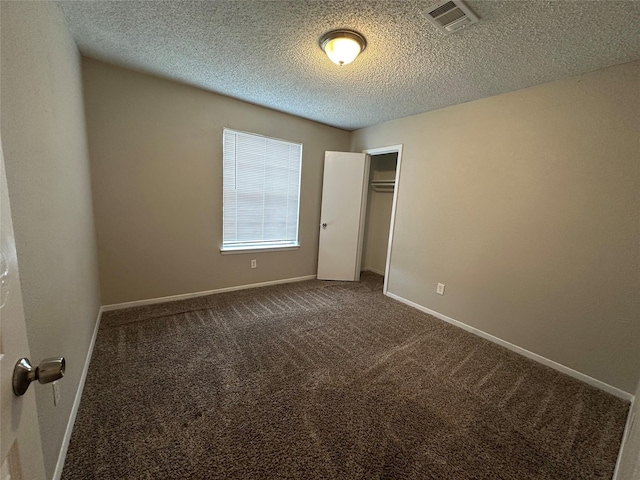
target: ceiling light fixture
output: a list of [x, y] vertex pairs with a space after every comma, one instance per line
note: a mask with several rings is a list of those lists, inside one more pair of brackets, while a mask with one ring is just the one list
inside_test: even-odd
[[320, 47], [335, 64], [342, 66], [351, 63], [361, 52], [365, 50], [367, 44], [365, 38], [357, 32], [350, 30], [343, 29], [339, 30], [335, 30], [325, 33], [320, 39]]

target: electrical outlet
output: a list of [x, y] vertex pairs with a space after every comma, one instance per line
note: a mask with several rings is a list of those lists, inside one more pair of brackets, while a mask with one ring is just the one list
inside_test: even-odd
[[257, 261], [256, 259], [252, 259], [251, 262], [251, 268], [253, 269], [257, 268]]
[[60, 401], [60, 389], [59, 385], [57, 381], [56, 381], [52, 383], [53, 393], [54, 406], [58, 405]]
[[437, 285], [436, 293], [442, 295], [444, 295], [445, 288], [445, 284], [439, 283]]

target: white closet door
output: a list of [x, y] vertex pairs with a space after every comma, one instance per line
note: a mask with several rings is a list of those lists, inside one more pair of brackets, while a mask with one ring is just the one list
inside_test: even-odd
[[24, 315], [18, 267], [2, 149], [0, 144], [0, 339], [0, 377], [1, 381], [0, 410], [0, 480], [44, 480], [45, 476], [34, 390], [39, 387], [31, 386], [25, 394], [19, 397], [13, 394], [12, 379], [15, 363], [22, 357], [29, 357], [29, 352]]
[[367, 157], [364, 153], [325, 152], [324, 174], [323, 185], [317, 278], [327, 280], [343, 280], [354, 281], [359, 280], [364, 217], [368, 178], [368, 166]]

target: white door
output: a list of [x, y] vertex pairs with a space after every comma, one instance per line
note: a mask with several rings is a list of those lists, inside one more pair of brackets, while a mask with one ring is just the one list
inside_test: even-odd
[[362, 153], [325, 152], [318, 263], [317, 279], [357, 281], [360, 277], [360, 269], [364, 219], [368, 179], [368, 157]]
[[0, 256], [0, 386], [1, 390], [0, 407], [0, 480], [43, 480], [45, 476], [35, 400], [34, 387], [29, 388], [25, 394], [19, 397], [14, 395], [12, 387], [12, 377], [14, 366], [20, 358], [29, 356], [17, 260], [2, 148], [0, 143], [0, 237], [1, 241]]

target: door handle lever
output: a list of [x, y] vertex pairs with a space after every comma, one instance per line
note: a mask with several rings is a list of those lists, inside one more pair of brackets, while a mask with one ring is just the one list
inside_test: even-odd
[[63, 377], [65, 372], [65, 361], [64, 357], [51, 357], [41, 361], [35, 369], [31, 364], [28, 358], [22, 358], [15, 364], [12, 381], [13, 391], [16, 396], [21, 396], [26, 392], [31, 382], [37, 380], [42, 384], [53, 382]]

